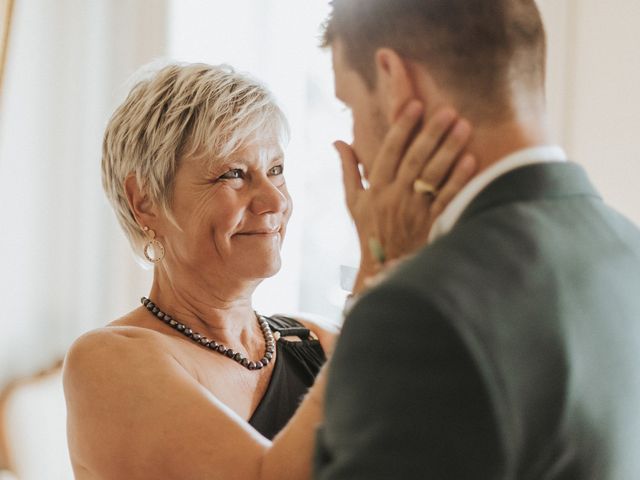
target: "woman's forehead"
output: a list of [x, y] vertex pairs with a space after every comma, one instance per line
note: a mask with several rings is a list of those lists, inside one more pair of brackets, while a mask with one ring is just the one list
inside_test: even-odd
[[284, 150], [280, 139], [275, 137], [265, 137], [255, 138], [242, 144], [230, 154], [223, 157], [215, 152], [204, 152], [185, 160], [208, 170], [215, 169], [223, 165], [230, 163], [254, 164], [259, 165], [275, 161], [284, 159]]
[[279, 139], [275, 137], [261, 137], [245, 144], [239, 147], [235, 152], [230, 155], [230, 159], [236, 159], [234, 160], [245, 159], [248, 161], [269, 161], [283, 156], [283, 150]]

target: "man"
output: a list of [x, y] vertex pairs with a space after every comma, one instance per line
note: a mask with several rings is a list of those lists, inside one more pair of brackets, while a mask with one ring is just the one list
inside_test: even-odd
[[[436, 220], [427, 245], [357, 300], [346, 320], [332, 360], [327, 391], [325, 424], [318, 432], [315, 472], [317, 480], [358, 479], [547, 479], [631, 480], [640, 478], [640, 231], [604, 204], [581, 167], [567, 160], [561, 148], [549, 145], [544, 106], [545, 34], [535, 0], [333, 0], [333, 12], [326, 26], [325, 43], [332, 48], [337, 96], [352, 109], [354, 126], [353, 150], [340, 143], [349, 207], [360, 229], [366, 217], [364, 198], [385, 194], [384, 184], [366, 191], [359, 186], [357, 162], [366, 173], [381, 167], [374, 162], [386, 131], [413, 99], [421, 101], [427, 121], [449, 104], [472, 123], [474, 133], [466, 151], [476, 159], [478, 173]], [[394, 239], [371, 230], [372, 256], [382, 263], [389, 258], [387, 243]], [[422, 175], [413, 186], [427, 209], [440, 192]], [[372, 260], [363, 255], [365, 271]]]

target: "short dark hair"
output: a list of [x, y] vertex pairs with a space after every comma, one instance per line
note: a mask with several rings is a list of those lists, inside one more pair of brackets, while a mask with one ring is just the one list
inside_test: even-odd
[[327, 47], [340, 39], [346, 60], [363, 78], [371, 89], [377, 84], [374, 56], [376, 50], [383, 47], [391, 48], [404, 57], [426, 65], [436, 80], [466, 97], [471, 96], [483, 102], [498, 102], [497, 109], [509, 99], [510, 88], [515, 82], [544, 90], [546, 53], [546, 37], [540, 13], [534, 0], [332, 0], [332, 12], [325, 25], [323, 46]]

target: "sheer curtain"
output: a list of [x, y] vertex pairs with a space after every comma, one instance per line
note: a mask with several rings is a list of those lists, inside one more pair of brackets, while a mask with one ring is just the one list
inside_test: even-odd
[[102, 131], [111, 111], [122, 94], [125, 81], [138, 65], [165, 53], [166, 4], [159, 0], [56, 0], [16, 1], [13, 28], [4, 86], [0, 132], [0, 323], [0, 386], [7, 380], [44, 368], [63, 355], [70, 342], [83, 331], [101, 325], [132, 308], [138, 295], [145, 293], [146, 274], [136, 265], [102, 193], [99, 170]]

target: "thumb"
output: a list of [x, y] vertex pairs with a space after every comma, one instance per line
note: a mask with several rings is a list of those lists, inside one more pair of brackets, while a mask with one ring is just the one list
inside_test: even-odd
[[339, 155], [341, 160], [343, 175], [343, 180], [347, 204], [350, 209], [354, 205], [358, 194], [364, 190], [362, 183], [362, 180], [359, 168], [359, 163], [355, 153], [350, 145], [342, 141], [337, 141], [333, 144]]

